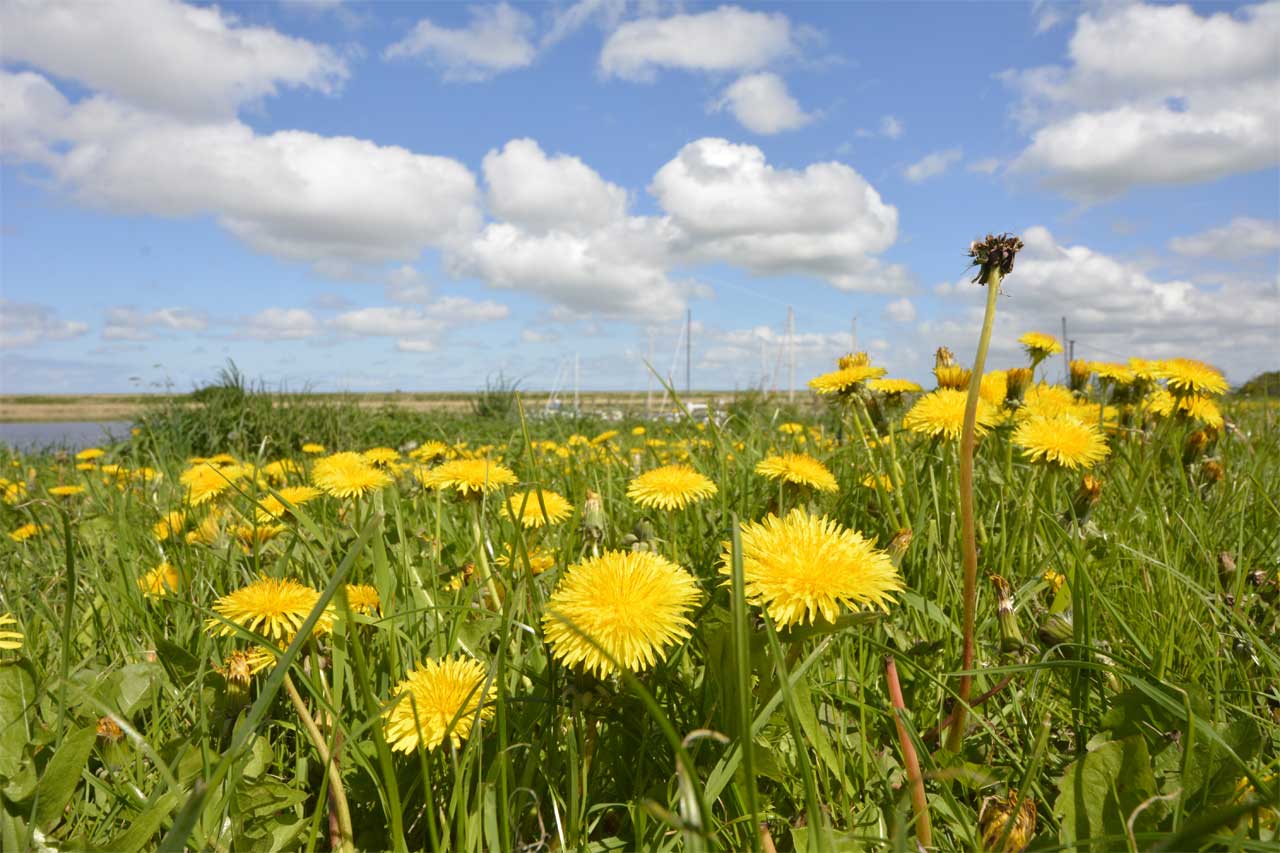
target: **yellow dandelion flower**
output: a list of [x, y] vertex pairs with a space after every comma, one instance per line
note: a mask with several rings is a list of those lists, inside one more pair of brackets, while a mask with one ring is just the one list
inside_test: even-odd
[[884, 491], [888, 493], [893, 492], [893, 481], [888, 475], [884, 474], [876, 475], [868, 472], [861, 481], [861, 485], [870, 489], [876, 489], [877, 485]]
[[49, 494], [58, 497], [69, 497], [79, 495], [85, 493], [85, 487], [80, 485], [59, 485], [48, 489]]
[[805, 428], [802, 424], [791, 422], [781, 424], [777, 427], [778, 432], [789, 435], [795, 435], [804, 433]]
[[27, 486], [25, 482], [18, 481], [16, 482], [6, 483], [3, 488], [3, 498], [6, 503], [11, 504], [16, 504], [27, 494]]
[[97, 469], [97, 465], [92, 462], [82, 462], [75, 465], [76, 470], [83, 471], [92, 471]]
[[215, 512], [207, 515], [203, 518], [194, 530], [187, 533], [186, 540], [188, 544], [200, 544], [208, 546], [213, 544], [218, 538], [221, 532], [221, 525], [226, 516], [222, 513]]
[[[540, 574], [553, 567], [556, 561], [555, 554], [546, 548], [538, 547], [529, 551], [529, 564], [534, 575]], [[523, 560], [517, 555], [505, 551], [496, 557], [495, 561], [497, 565], [509, 569], [514, 566], [517, 571], [523, 571]]]
[[1207, 396], [1223, 394], [1228, 390], [1229, 386], [1224, 376], [1215, 368], [1201, 361], [1191, 359], [1177, 358], [1164, 361], [1157, 371], [1157, 377], [1165, 380], [1167, 388], [1176, 396], [1185, 396], [1190, 395]]
[[283, 484], [292, 476], [302, 476], [303, 468], [295, 461], [288, 458], [271, 462], [263, 466], [260, 470], [260, 474], [274, 484]]
[[607, 443], [619, 435], [619, 430], [607, 430], [591, 438], [591, 445], [598, 447]]
[[[784, 627], [803, 622], [816, 622], [819, 616], [831, 623], [838, 617], [842, 605], [853, 609], [867, 604], [887, 610], [891, 594], [904, 588], [890, 555], [878, 549], [856, 532], [842, 527], [838, 523], [794, 509], [783, 520], [772, 513], [761, 522], [745, 522], [741, 528], [742, 556], [746, 598], [754, 605], [764, 608], [775, 622]], [[732, 576], [732, 554], [726, 542], [720, 572]]]
[[[1076, 408], [1079, 402], [1070, 389], [1064, 386], [1047, 384], [1043, 382], [1030, 388], [1025, 392], [1022, 405], [1017, 409], [1016, 416], [1020, 419], [1027, 419], [1039, 417], [1055, 417], [1073, 412]], [[1097, 410], [1093, 408], [1093, 418], [1097, 416]]]
[[937, 381], [939, 389], [958, 390], [966, 390], [970, 382], [971, 371], [953, 363], [936, 366], [933, 372]]
[[364, 451], [362, 455], [367, 463], [380, 467], [387, 467], [399, 461], [400, 455], [398, 451], [392, 448], [386, 447], [377, 447]]
[[569, 517], [573, 510], [572, 505], [558, 493], [543, 489], [536, 489], [526, 492], [522, 492], [512, 495], [507, 502], [508, 511], [511, 518], [518, 519], [524, 528], [537, 528], [547, 525], [554, 525]]
[[[919, 398], [904, 417], [903, 424], [906, 429], [936, 438], [956, 441], [962, 432], [967, 392], [953, 389], [941, 388]], [[989, 403], [979, 397], [975, 425], [975, 435], [982, 435], [998, 424], [1000, 416], [999, 411]]]
[[243, 478], [247, 472], [239, 466], [220, 467], [207, 461], [198, 464], [181, 474], [179, 480], [186, 489], [188, 502], [194, 506], [205, 504], [227, 491], [235, 481]]
[[1154, 360], [1138, 358], [1129, 358], [1128, 365], [1135, 375], [1136, 379], [1152, 381], [1158, 379], [1163, 363], [1158, 360]]
[[42, 532], [42, 527], [34, 522], [30, 522], [20, 526], [9, 533], [9, 537], [16, 542], [23, 542], [34, 537]]
[[979, 394], [981, 398], [993, 406], [1001, 406], [1007, 395], [1007, 385], [1008, 375], [1006, 371], [993, 371], [983, 375], [980, 384]]
[[410, 457], [419, 461], [425, 462], [429, 462], [435, 459], [445, 457], [449, 451], [449, 447], [441, 441], [430, 440], [423, 443], [409, 453]]
[[0, 650], [11, 651], [21, 649], [24, 641], [24, 635], [19, 631], [5, 626], [17, 626], [17, 620], [7, 613], [0, 616]]
[[75, 460], [83, 462], [89, 462], [98, 459], [105, 455], [105, 450], [96, 447], [92, 447], [82, 450], [75, 454]]
[[345, 584], [348, 603], [353, 612], [368, 615], [376, 615], [381, 613], [381, 601], [376, 589], [372, 585], [354, 584]]
[[275, 495], [268, 495], [258, 500], [258, 507], [256, 517], [260, 523], [268, 522], [289, 517], [290, 511], [285, 501], [290, 505], [295, 506], [302, 505], [319, 497], [322, 493], [319, 489], [309, 486], [294, 486], [278, 489], [279, 498]]
[[288, 529], [285, 525], [269, 523], [249, 524], [236, 524], [231, 530], [232, 535], [238, 540], [245, 554], [251, 554], [255, 548], [273, 540]]
[[393, 750], [407, 753], [421, 747], [429, 751], [441, 745], [447, 736], [454, 748], [469, 737], [476, 717], [489, 720], [495, 712], [491, 704], [497, 689], [492, 683], [485, 689], [488, 676], [484, 666], [474, 659], [448, 658], [442, 660], [427, 659], [410, 672], [395, 688], [396, 703], [384, 713], [386, 717], [384, 727], [386, 739]]
[[687, 616], [700, 596], [695, 579], [685, 570], [664, 557], [648, 551], [607, 551], [603, 555], [572, 565], [558, 583], [547, 605], [548, 612], [543, 618], [544, 634], [554, 656], [567, 666], [579, 665], [603, 678], [614, 671], [614, 665], [601, 650], [628, 671], [643, 671], [666, 657], [666, 648], [688, 637], [692, 624]]
[[646, 429], [643, 425], [639, 425], [634, 427], [630, 430], [630, 434], [637, 437], [646, 435]]
[[165, 561], [138, 578], [138, 585], [144, 596], [148, 598], [160, 598], [177, 591], [180, 583], [180, 577], [178, 571], [169, 562]]
[[1063, 352], [1062, 344], [1053, 335], [1032, 331], [1024, 334], [1018, 339], [1034, 363], [1038, 362], [1052, 355]]
[[717, 487], [711, 480], [684, 464], [672, 464], [653, 469], [633, 479], [627, 488], [627, 497], [643, 507], [667, 510], [678, 510], [717, 493]]
[[884, 368], [871, 366], [867, 364], [859, 364], [841, 368], [835, 371], [817, 376], [809, 381], [809, 387], [823, 395], [850, 393], [867, 380], [882, 377], [887, 372]]
[[1178, 397], [1163, 389], [1158, 389], [1148, 399], [1147, 408], [1154, 414], [1167, 418], [1175, 414], [1198, 421], [1220, 430], [1225, 422], [1221, 411], [1215, 402], [1209, 398], [1197, 395], [1190, 395]]
[[238, 465], [238, 460], [230, 454], [225, 452], [216, 454], [206, 459], [205, 463], [221, 467], [233, 466]]
[[1066, 579], [1064, 575], [1049, 567], [1043, 574], [1042, 578], [1046, 584], [1050, 586], [1052, 592], [1056, 594], [1064, 584]]
[[315, 485], [332, 496], [341, 498], [362, 497], [390, 485], [391, 479], [387, 473], [368, 463], [361, 454], [350, 452], [339, 452], [316, 461], [312, 471], [312, 480]]
[[326, 453], [326, 447], [322, 444], [311, 442], [302, 444], [301, 451], [306, 454], [313, 455], [317, 455]]
[[[291, 642], [293, 637], [319, 601], [319, 591], [290, 579], [275, 579], [264, 576], [244, 587], [219, 599], [213, 606], [214, 611], [225, 619], [209, 619], [206, 624], [212, 634], [226, 636], [236, 633], [232, 623], [274, 641]], [[319, 634], [331, 630], [335, 620], [333, 605], [329, 604], [316, 623], [314, 633]]]
[[428, 488], [452, 490], [463, 496], [484, 494], [508, 485], [514, 484], [519, 481], [513, 471], [502, 464], [482, 458], [452, 460], [441, 464], [420, 475], [421, 483]]
[[1022, 421], [1013, 433], [1011, 440], [1014, 445], [1022, 449], [1032, 461], [1051, 463], [1069, 469], [1090, 468], [1107, 457], [1109, 451], [1105, 438], [1095, 423], [1086, 423], [1069, 414], [1055, 417], [1037, 417]]
[[[1020, 799], [1017, 791], [1011, 789], [1005, 798], [994, 796], [985, 798], [980, 806], [979, 827], [982, 838], [982, 849], [996, 853], [1012, 853], [1025, 850], [1035, 834], [1037, 819], [1037, 808], [1034, 799], [1029, 796]], [[1000, 847], [1001, 838], [1006, 839]]]
[[1096, 362], [1091, 362], [1091, 369], [1101, 382], [1121, 386], [1132, 384], [1137, 378], [1135, 371], [1127, 365], [1109, 362]]
[[760, 461], [754, 469], [756, 473], [776, 481], [782, 481], [798, 485], [811, 487], [819, 491], [828, 492], [838, 491], [838, 485], [835, 477], [823, 463], [806, 454], [794, 453], [787, 453], [779, 455], [771, 455]]
[[252, 676], [274, 664], [276, 656], [263, 647], [254, 647], [247, 650], [236, 650], [227, 655], [222, 665], [213, 667], [227, 681], [229, 686], [240, 689], [246, 689], [250, 683]]
[[903, 394], [919, 392], [923, 390], [919, 384], [911, 380], [894, 378], [878, 378], [868, 381], [867, 386], [872, 391], [889, 396], [899, 396]]

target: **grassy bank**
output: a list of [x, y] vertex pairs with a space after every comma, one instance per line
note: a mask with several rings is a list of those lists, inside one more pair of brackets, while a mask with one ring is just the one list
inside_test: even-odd
[[[415, 412], [354, 401], [222, 391], [148, 407], [137, 436], [95, 458], [6, 458], [0, 608], [22, 640], [0, 655], [0, 847], [286, 849], [903, 849], [926, 837], [936, 849], [1269, 849], [1276, 831], [1280, 655], [1277, 651], [1280, 443], [1274, 407], [1246, 404], [1160, 415], [1161, 380], [1145, 379], [1124, 395], [1094, 378], [1079, 390], [1033, 385], [1018, 405], [1002, 374], [981, 410], [989, 425], [976, 453], [976, 525], [981, 571], [972, 711], [956, 752], [943, 746], [960, 674], [963, 617], [957, 451], [950, 416], [914, 417], [922, 392], [884, 393], [861, 379], [804, 411], [752, 396], [736, 401], [719, 424], [521, 418], [514, 395], [491, 398], [479, 412]], [[691, 596], [660, 609], [664, 586], [586, 584], [589, 608], [566, 628], [569, 580], [615, 552], [664, 558]], [[1101, 425], [1102, 456], [1085, 465], [1047, 464], [1028, 450], [1019, 428], [1039, 416]], [[715, 486], [682, 480], [683, 508], [648, 507], [637, 477], [667, 464], [687, 464]], [[444, 659], [473, 661], [479, 676], [445, 695], [405, 688], [403, 679]], [[850, 533], [793, 531], [784, 548], [750, 523], [824, 517]], [[236, 594], [265, 576], [305, 586], [291, 602]], [[761, 463], [790, 452], [819, 465], [794, 463], [789, 483], [758, 472]], [[797, 615], [781, 605], [787, 595], [814, 605]], [[621, 636], [651, 650], [633, 660]], [[448, 465], [470, 460], [480, 466], [464, 476]], [[787, 581], [766, 589], [770, 567]]]

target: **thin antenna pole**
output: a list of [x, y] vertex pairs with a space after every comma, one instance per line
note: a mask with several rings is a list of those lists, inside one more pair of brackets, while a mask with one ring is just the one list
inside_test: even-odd
[[[1071, 357], [1066, 346], [1064, 345], [1063, 351], [1064, 357], [1064, 381], [1068, 380], [1070, 373], [1070, 368], [1069, 366]], [[1067, 319], [1064, 314], [1061, 319], [1062, 323], [1062, 338], [1065, 345], [1068, 342], [1067, 331]]]
[[794, 312], [792, 306], [788, 305], [787, 312], [787, 344], [788, 366], [788, 402], [794, 401], [795, 389], [795, 358], [794, 335]]
[[692, 313], [690, 308], [687, 312], [686, 337], [686, 394], [691, 393], [691, 348], [692, 326]]

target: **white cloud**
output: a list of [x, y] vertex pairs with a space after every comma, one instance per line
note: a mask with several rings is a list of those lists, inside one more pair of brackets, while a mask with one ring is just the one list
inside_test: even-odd
[[904, 170], [904, 175], [909, 182], [918, 183], [943, 174], [953, 165], [961, 160], [963, 153], [960, 148], [953, 148], [930, 153]]
[[547, 156], [534, 140], [518, 139], [486, 156], [483, 164], [490, 210], [500, 219], [470, 238], [456, 243], [446, 255], [446, 267], [453, 275], [478, 277], [496, 288], [525, 290], [579, 313], [593, 311], [616, 317], [666, 319], [684, 309], [684, 290], [667, 276], [669, 227], [659, 218], [628, 216], [626, 191], [607, 181], [577, 158], [563, 155]]
[[540, 40], [540, 46], [544, 49], [561, 41], [577, 32], [593, 19], [600, 21], [602, 25], [612, 30], [626, 9], [626, 0], [579, 0], [574, 3], [556, 10], [552, 16], [551, 24]]
[[[1250, 283], [1231, 280], [1210, 287], [1176, 279], [1166, 280], [1149, 275], [1142, 267], [1084, 246], [1061, 246], [1047, 229], [1037, 226], [1023, 232], [1026, 248], [1019, 254], [1013, 273], [1007, 280], [997, 314], [997, 338], [1006, 355], [1013, 357], [1017, 335], [1030, 329], [1056, 330], [1064, 314], [1068, 320], [1069, 336], [1077, 340], [1077, 357], [1104, 359], [1131, 356], [1152, 357], [1190, 356], [1217, 363], [1238, 381], [1274, 363], [1274, 342], [1280, 331], [1280, 291], [1275, 283]], [[921, 324], [920, 332], [937, 345], [960, 347], [976, 339], [982, 311], [979, 297], [969, 298], [970, 308], [946, 321]], [[972, 295], [978, 287], [965, 278], [938, 288], [943, 296]]]
[[281, 87], [307, 87], [323, 93], [334, 93], [348, 75], [345, 63], [331, 49], [263, 27], [245, 26], [217, 7], [195, 7], [171, 0], [50, 0], [43, 2], [16, 0], [0, 5], [0, 58], [7, 62], [25, 62], [152, 110], [190, 117], [229, 117], [240, 104], [276, 94]]
[[1274, 257], [1280, 250], [1280, 221], [1264, 220], [1245, 217], [1237, 217], [1226, 224], [1197, 234], [1172, 239], [1168, 246], [1176, 253], [1189, 256], [1233, 260], [1260, 254], [1270, 254]]
[[119, 212], [181, 218], [212, 214], [223, 227], [259, 251], [340, 271], [357, 265], [414, 260], [424, 249], [441, 244], [458, 228], [473, 229], [479, 221], [474, 177], [464, 165], [452, 159], [421, 154], [350, 137], [326, 137], [304, 131], [280, 131], [264, 136], [238, 121], [188, 123], [145, 112], [101, 96], [71, 104], [40, 75], [0, 73], [0, 124], [5, 127], [5, 158], [45, 165], [58, 186], [86, 204]]
[[521, 331], [520, 339], [524, 343], [534, 344], [549, 343], [555, 343], [559, 341], [560, 336], [553, 332], [545, 331], [532, 328], [526, 328]]
[[716, 110], [728, 109], [742, 125], [752, 132], [760, 134], [772, 134], [801, 127], [811, 122], [814, 116], [804, 112], [800, 105], [791, 95], [781, 77], [771, 72], [762, 72], [741, 77], [726, 89], [722, 96], [712, 107]]
[[852, 168], [839, 162], [814, 163], [803, 170], [776, 169], [768, 164], [761, 149], [706, 137], [684, 146], [675, 158], [660, 168], [649, 187], [676, 227], [673, 249], [683, 258], [727, 262], [759, 275], [798, 273], [819, 276], [840, 289], [891, 292], [908, 286], [905, 270], [880, 263], [874, 256], [890, 247], [897, 236], [897, 209], [883, 202], [876, 190]]
[[59, 318], [57, 310], [49, 306], [14, 302], [0, 296], [0, 349], [32, 346], [44, 341], [68, 339], [84, 335], [88, 330], [88, 325], [78, 321], [66, 321]]
[[441, 27], [424, 18], [400, 41], [389, 46], [384, 53], [386, 59], [420, 58], [429, 64], [442, 69], [446, 80], [477, 81], [487, 79], [499, 73], [529, 66], [535, 59], [537, 50], [532, 40], [534, 24], [531, 16], [504, 2], [491, 6], [470, 7], [471, 20], [467, 27], [456, 29]]
[[986, 158], [970, 162], [966, 168], [969, 172], [988, 175], [994, 174], [999, 168], [1001, 164], [999, 159], [995, 158]]
[[431, 288], [423, 275], [415, 268], [406, 264], [396, 268], [387, 274], [384, 290], [386, 298], [390, 301], [400, 303], [422, 303], [427, 301], [430, 296]]
[[881, 120], [879, 127], [880, 134], [889, 139], [897, 139], [901, 137], [905, 131], [905, 127], [901, 120], [891, 115], [886, 115]]
[[103, 340], [130, 341], [144, 341], [153, 339], [160, 331], [202, 331], [208, 327], [207, 317], [201, 312], [186, 308], [174, 307], [145, 312], [129, 306], [120, 306], [107, 309], [102, 334]]
[[917, 317], [917, 311], [913, 303], [909, 298], [903, 297], [887, 304], [884, 311], [884, 316], [889, 319], [895, 322], [904, 323], [913, 322]]
[[710, 11], [694, 14], [679, 14], [665, 18], [645, 18], [624, 23], [612, 33], [602, 48], [598, 63], [605, 74], [632, 80], [652, 80], [660, 68], [716, 72], [753, 71], [796, 52], [796, 36], [785, 14], [754, 12], [727, 5]]
[[327, 323], [330, 329], [340, 333], [357, 336], [398, 338], [397, 349], [408, 352], [427, 352], [436, 348], [444, 334], [457, 327], [505, 319], [510, 313], [508, 307], [490, 300], [476, 301], [461, 297], [444, 297], [422, 307], [368, 307], [339, 314]]
[[[1088, 201], [1116, 196], [1134, 186], [1199, 182], [1264, 168], [1280, 161], [1280, 4], [1270, 3], [1201, 16], [1189, 6], [1112, 5], [1080, 15], [1068, 49], [1071, 64], [1006, 73], [1006, 79], [1023, 92], [1020, 119], [1034, 130], [1029, 146], [1014, 163], [1015, 170], [1041, 174], [1045, 183], [1071, 197]], [[1117, 49], [1117, 45], [1142, 45], [1142, 50]]]
[[296, 340], [316, 336], [320, 331], [320, 323], [308, 310], [297, 308], [284, 308], [272, 307], [259, 312], [245, 319], [242, 324], [241, 332], [244, 336], [261, 340]]
[[488, 207], [495, 216], [536, 232], [544, 232], [557, 228], [591, 228], [619, 221], [626, 215], [627, 193], [622, 187], [606, 181], [579, 158], [565, 155], [547, 156], [534, 139], [510, 140], [501, 151], [491, 149], [485, 157], [482, 166], [488, 189]]

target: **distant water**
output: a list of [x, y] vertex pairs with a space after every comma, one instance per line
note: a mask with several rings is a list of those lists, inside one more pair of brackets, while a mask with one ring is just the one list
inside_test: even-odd
[[132, 424], [127, 421], [66, 421], [57, 422], [0, 423], [0, 444], [27, 451], [49, 448], [79, 449], [129, 437]]

